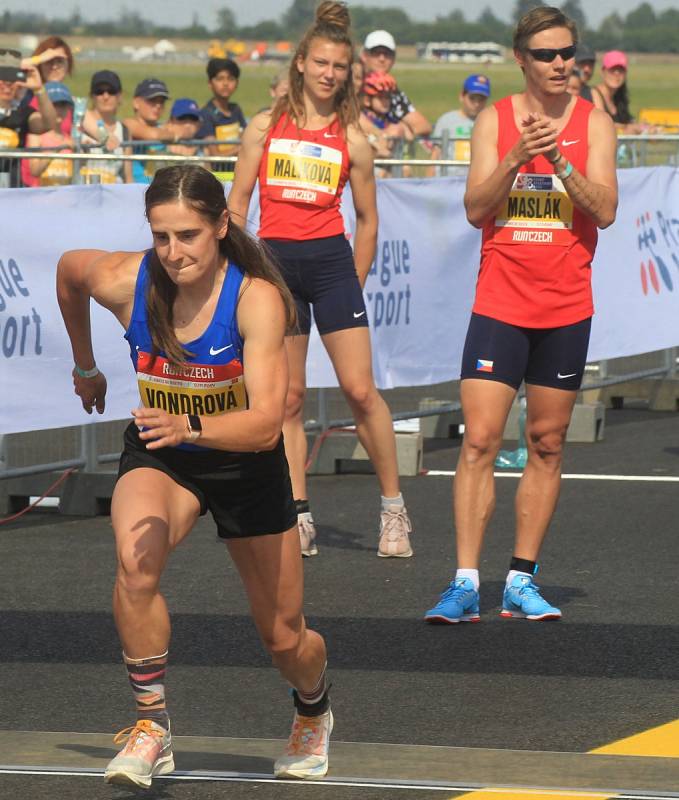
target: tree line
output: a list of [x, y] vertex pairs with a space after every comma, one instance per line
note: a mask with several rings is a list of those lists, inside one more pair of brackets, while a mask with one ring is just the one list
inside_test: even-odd
[[[310, 23], [319, 0], [292, 0], [291, 4], [279, 19], [262, 21], [254, 25], [239, 25], [234, 13], [228, 6], [218, 10], [213, 27], [206, 27], [195, 13], [191, 24], [183, 27], [171, 27], [146, 19], [138, 11], [123, 9], [115, 19], [94, 22], [84, 19], [77, 8], [67, 17], [53, 17], [28, 11], [14, 12], [6, 10], [0, 16], [0, 31], [7, 33], [25, 33], [71, 35], [207, 39], [287, 40], [296, 38]], [[355, 37], [360, 43], [369, 31], [386, 26], [400, 44], [434, 41], [494, 41], [510, 47], [515, 21], [531, 8], [546, 4], [536, 0], [516, 0], [512, 22], [508, 23], [498, 18], [489, 6], [485, 7], [476, 19], [468, 19], [461, 10], [438, 16], [432, 23], [414, 20], [400, 8], [388, 8], [365, 5], [351, 5], [351, 12]], [[558, 6], [578, 23], [581, 38], [597, 50], [619, 49], [640, 52], [679, 52], [679, 9], [671, 8], [657, 12], [646, 1], [625, 15], [615, 12], [603, 19], [596, 28], [589, 25], [580, 0], [566, 0]]]

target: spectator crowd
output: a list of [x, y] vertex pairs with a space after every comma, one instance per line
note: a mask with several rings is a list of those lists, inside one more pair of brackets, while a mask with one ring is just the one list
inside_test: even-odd
[[[79, 180], [88, 183], [150, 182], [162, 160], [123, 160], [113, 156], [134, 154], [196, 156], [225, 156], [224, 162], [211, 162], [211, 167], [222, 180], [231, 180], [240, 137], [248, 122], [239, 104], [232, 99], [238, 88], [242, 70], [231, 58], [211, 58], [205, 67], [210, 97], [202, 107], [194, 98], [181, 97], [173, 100], [165, 82], [155, 77], [144, 78], [133, 90], [133, 116], [121, 118], [123, 87], [118, 73], [105, 69], [92, 74], [88, 98], [73, 97], [66, 83], [74, 70], [74, 55], [66, 40], [52, 35], [40, 42], [31, 57], [23, 57], [18, 50], [0, 48], [0, 188], [46, 186], [73, 183], [74, 160], [63, 158], [1, 158], [2, 150], [22, 148], [64, 153], [105, 154], [109, 157], [79, 159]], [[469, 139], [475, 119], [489, 101], [492, 85], [487, 75], [476, 73], [465, 76], [457, 98], [458, 106], [448, 111], [432, 124], [398, 85], [392, 71], [398, 54], [395, 38], [385, 29], [369, 33], [353, 66], [353, 83], [361, 111], [360, 124], [378, 159], [398, 158], [407, 144], [418, 140], [435, 159], [449, 159], [465, 164], [469, 159]], [[630, 113], [627, 80], [628, 59], [622, 51], [610, 51], [602, 57], [600, 82], [593, 86], [597, 54], [583, 42], [579, 44], [567, 88], [608, 113], [622, 133], [655, 132], [635, 121]], [[288, 91], [288, 68], [275, 75], [270, 85], [270, 107]], [[428, 175], [452, 174], [450, 169], [430, 168]], [[390, 167], [375, 169], [378, 177], [390, 177]]]

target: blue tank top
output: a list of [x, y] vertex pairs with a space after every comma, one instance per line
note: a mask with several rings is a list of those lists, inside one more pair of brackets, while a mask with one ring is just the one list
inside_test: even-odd
[[[152, 358], [152, 341], [147, 318], [146, 292], [148, 283], [149, 251], [143, 256], [137, 276], [132, 314], [125, 336], [130, 346], [131, 359], [136, 372], [141, 402], [144, 407], [161, 408], [171, 414], [191, 414], [213, 416], [246, 409], [248, 404], [243, 375], [243, 340], [238, 330], [236, 315], [237, 302], [244, 273], [237, 265], [229, 263], [212, 320], [202, 335], [183, 346], [191, 355], [187, 357], [187, 362], [180, 370], [172, 365], [162, 351]], [[197, 445], [183, 443], [177, 447], [187, 450], [208, 450]]]

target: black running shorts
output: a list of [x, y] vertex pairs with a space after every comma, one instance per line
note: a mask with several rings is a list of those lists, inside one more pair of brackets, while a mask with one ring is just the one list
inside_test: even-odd
[[461, 379], [482, 379], [498, 381], [518, 389], [522, 382], [566, 390], [577, 391], [581, 385], [586, 362], [591, 324], [591, 317], [567, 326], [544, 329], [526, 328], [513, 325], [473, 313], [469, 325], [463, 353]]
[[320, 334], [325, 334], [344, 329], [368, 326], [367, 313], [350, 246], [344, 234], [331, 237], [299, 241], [268, 239], [264, 240], [272, 252], [296, 303], [299, 329], [300, 334], [308, 334], [311, 326], [310, 306], [313, 306], [313, 315]]
[[186, 451], [169, 447], [149, 451], [139, 437], [136, 425], [132, 422], [124, 433], [124, 448], [121, 456], [118, 477], [140, 467], [156, 469], [168, 475], [178, 484], [192, 492], [199, 501], [201, 517], [209, 510], [217, 526], [218, 537], [226, 539], [283, 533], [296, 525], [297, 519], [282, 436], [274, 450], [255, 453], [232, 453], [214, 450], [198, 451]]

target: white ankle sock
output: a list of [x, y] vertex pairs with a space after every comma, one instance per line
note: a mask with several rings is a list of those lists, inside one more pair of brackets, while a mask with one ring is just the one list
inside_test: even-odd
[[404, 502], [402, 494], [403, 493], [399, 493], [399, 495], [393, 498], [381, 496], [381, 506], [382, 510], [386, 510], [389, 507], [393, 507], [404, 508]]
[[506, 585], [508, 586], [511, 584], [515, 577], [520, 576], [525, 576], [531, 578], [533, 577], [530, 574], [526, 572], [514, 570], [509, 570], [506, 580]]
[[479, 571], [478, 569], [463, 569], [457, 568], [455, 579], [467, 578], [472, 581], [475, 590], [478, 591], [480, 586]]

